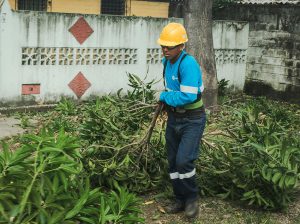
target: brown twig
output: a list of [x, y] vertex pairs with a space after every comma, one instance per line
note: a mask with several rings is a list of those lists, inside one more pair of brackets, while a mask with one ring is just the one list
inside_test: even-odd
[[[139, 157], [137, 161], [140, 161], [141, 158], [144, 153], [144, 151], [148, 151], [149, 147], [150, 140], [153, 132], [154, 126], [155, 128], [156, 121], [163, 108], [163, 104], [160, 102], [156, 107], [153, 117], [148, 130], [147, 130], [146, 134], [142, 140], [140, 142], [139, 146], [138, 146], [141, 150]], [[147, 159], [147, 154], [149, 153], [146, 153], [146, 161]], [[147, 167], [147, 162], [146, 165]]]
[[150, 126], [147, 132], [146, 139], [145, 143], [148, 144], [149, 144], [153, 131], [154, 127], [155, 127], [156, 121], [158, 117], [162, 110], [163, 106], [164, 105], [160, 102], [157, 106], [151, 121]]
[[152, 108], [155, 106], [151, 105], [146, 105], [138, 107], [137, 106], [139, 105], [136, 105], [135, 108], [131, 109], [128, 109], [124, 111], [129, 112], [137, 111], [143, 109]]
[[229, 135], [228, 134], [221, 130], [213, 130], [215, 131], [208, 132], [203, 134], [203, 136], [216, 135], [221, 135], [227, 137], [233, 137]]
[[212, 145], [214, 144], [209, 142], [204, 138], [202, 138], [202, 142], [212, 148], [218, 148], [214, 145]]

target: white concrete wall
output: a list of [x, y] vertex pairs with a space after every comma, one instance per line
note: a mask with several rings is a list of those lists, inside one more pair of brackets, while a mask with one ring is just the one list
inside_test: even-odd
[[[1, 10], [0, 25], [0, 103], [30, 101], [41, 102], [57, 101], [62, 96], [70, 96], [76, 98], [75, 94], [68, 85], [80, 71], [91, 85], [80, 99], [83, 99], [91, 95], [100, 95], [115, 92], [121, 88], [128, 89], [126, 72], [137, 74], [143, 78], [148, 71], [148, 79], [160, 79], [162, 71], [161, 58], [161, 51], [156, 41], [162, 28], [170, 21], [182, 22], [182, 19], [166, 19], [134, 17], [88, 15], [38, 12], [17, 12], [11, 11], [6, 0]], [[246, 50], [248, 39], [248, 27], [244, 23], [232, 25], [232, 22], [216, 21], [214, 27], [214, 38], [217, 55], [217, 66], [219, 78], [230, 79], [231, 84], [237, 89], [243, 89], [245, 71], [245, 60], [237, 56], [241, 50]], [[76, 40], [69, 30], [82, 15], [94, 32], [81, 44]], [[40, 94], [23, 95], [21, 86], [25, 84], [40, 84]], [[161, 83], [157, 88], [163, 88]], [[242, 27], [236, 30], [236, 26]]]
[[248, 23], [244, 22], [224, 21], [214, 21], [213, 30], [213, 36], [216, 59], [217, 74], [218, 80], [224, 79], [229, 80], [229, 84], [233, 90], [242, 90], [244, 86], [245, 80], [246, 65], [247, 57], [248, 39], [249, 31], [249, 27]]
[[249, 46], [247, 52], [247, 56], [246, 77], [244, 89], [245, 93], [257, 96], [268, 96], [274, 98], [292, 102], [300, 104], [300, 4], [294, 5], [288, 3], [286, 4], [264, 4], [266, 5], [257, 4], [250, 7], [245, 7], [245, 5], [234, 5], [219, 10], [214, 14], [214, 18], [218, 19], [235, 20], [242, 20], [249, 22]]

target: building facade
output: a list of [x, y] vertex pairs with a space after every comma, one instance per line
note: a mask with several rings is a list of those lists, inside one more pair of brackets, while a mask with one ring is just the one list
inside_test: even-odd
[[48, 12], [74, 13], [89, 14], [104, 14], [115, 15], [136, 16], [148, 17], [147, 16], [162, 18], [168, 18], [169, 0], [154, 0], [150, 1], [140, 0], [37, 0], [9, 0], [11, 7], [15, 10], [47, 11]]

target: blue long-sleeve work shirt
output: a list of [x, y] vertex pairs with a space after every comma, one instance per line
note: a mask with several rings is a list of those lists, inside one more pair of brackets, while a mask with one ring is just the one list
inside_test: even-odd
[[[197, 99], [197, 95], [202, 93], [204, 89], [202, 78], [202, 73], [199, 65], [193, 56], [187, 55], [181, 62], [183, 55], [188, 54], [184, 51], [182, 51], [181, 54], [174, 64], [171, 64], [168, 59], [167, 62], [165, 72], [165, 81], [166, 91], [160, 93], [160, 101], [164, 102], [169, 105], [173, 107], [178, 107], [186, 105], [192, 103]], [[179, 84], [178, 75], [178, 68], [180, 61], [181, 63], [179, 68], [180, 72], [180, 78], [181, 82]], [[163, 63], [167, 60], [164, 58]]]

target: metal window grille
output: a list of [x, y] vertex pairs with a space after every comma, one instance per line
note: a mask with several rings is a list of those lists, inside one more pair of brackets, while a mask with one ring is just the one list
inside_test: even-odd
[[[148, 0], [153, 2], [169, 2], [172, 1], [172, 0]], [[174, 1], [174, 0], [173, 0]], [[176, 1], [176, 0], [175, 0]], [[182, 0], [183, 1], [183, 0]]]
[[101, 13], [103, 14], [120, 15], [125, 15], [125, 7], [126, 5], [125, 0], [102, 0], [101, 3]]
[[49, 0], [17, 0], [17, 4], [18, 10], [23, 10], [40, 11], [47, 11], [47, 1]]

